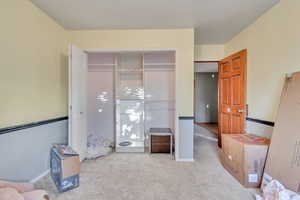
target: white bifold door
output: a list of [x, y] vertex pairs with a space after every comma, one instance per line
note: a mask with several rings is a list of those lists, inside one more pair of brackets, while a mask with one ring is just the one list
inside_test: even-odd
[[69, 144], [80, 156], [80, 161], [84, 160], [86, 156], [87, 146], [87, 129], [86, 125], [87, 121], [86, 106], [86, 93], [87, 61], [87, 54], [82, 50], [78, 48], [73, 45], [70, 45], [69, 50], [69, 129], [68, 140]]

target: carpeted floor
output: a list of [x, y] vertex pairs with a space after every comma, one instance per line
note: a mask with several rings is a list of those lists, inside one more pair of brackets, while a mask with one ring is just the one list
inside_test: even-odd
[[170, 158], [168, 154], [158, 154], [118, 153], [114, 153], [102, 159], [86, 161], [81, 165], [80, 183], [80, 187], [71, 191], [59, 194], [56, 190], [49, 176], [37, 183], [37, 187], [49, 190], [51, 199], [62, 200], [254, 200], [253, 194], [258, 191], [251, 189], [246, 189], [242, 186], [228, 173], [222, 167], [218, 159], [216, 142], [195, 135], [195, 162], [190, 163], [176, 162]]

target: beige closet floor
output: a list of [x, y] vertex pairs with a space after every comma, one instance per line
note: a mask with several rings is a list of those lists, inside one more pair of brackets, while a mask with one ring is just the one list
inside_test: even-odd
[[149, 155], [147, 154], [140, 154], [114, 153], [104, 158], [92, 161], [85, 161], [82, 165], [80, 179], [80, 187], [62, 194], [57, 193], [53, 184], [49, 177], [45, 178], [37, 184], [38, 187], [48, 189], [50, 192], [51, 199], [64, 200], [203, 200], [249, 200], [254, 199], [253, 194], [258, 191], [251, 189], [246, 189], [242, 186], [226, 171], [223, 168], [219, 161], [217, 154], [217, 143], [195, 135], [195, 162], [190, 163], [176, 162], [170, 159], [170, 155], [156, 154]]

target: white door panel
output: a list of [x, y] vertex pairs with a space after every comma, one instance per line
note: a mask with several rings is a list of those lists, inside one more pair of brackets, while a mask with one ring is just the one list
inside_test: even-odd
[[87, 64], [87, 57], [86, 53], [82, 50], [78, 48], [73, 45], [70, 45], [69, 50], [69, 144], [80, 156], [80, 160], [84, 159], [86, 155], [87, 144], [86, 111], [86, 86]]

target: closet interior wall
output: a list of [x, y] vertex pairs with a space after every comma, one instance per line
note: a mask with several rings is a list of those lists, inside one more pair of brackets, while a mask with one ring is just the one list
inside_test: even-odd
[[115, 133], [115, 96], [114, 87], [115, 59], [115, 55], [111, 53], [88, 53], [88, 61], [87, 94], [87, 121], [88, 141], [88, 145], [95, 145], [93, 146], [102, 145], [106, 147], [114, 146], [115, 138], [114, 131]]
[[175, 68], [175, 52], [161, 52], [157, 53], [144, 53], [144, 70], [145, 92], [145, 133], [148, 133], [150, 128], [171, 128], [172, 132], [175, 133]]
[[146, 52], [140, 51], [138, 52], [88, 53], [88, 98], [87, 102], [88, 122], [87, 121], [89, 138], [97, 138], [104, 141], [105, 145], [110, 144], [114, 146], [117, 152], [144, 152], [148, 144], [148, 133], [150, 128], [171, 128], [175, 134], [175, 120], [176, 116], [175, 109], [175, 51], [164, 51]]

